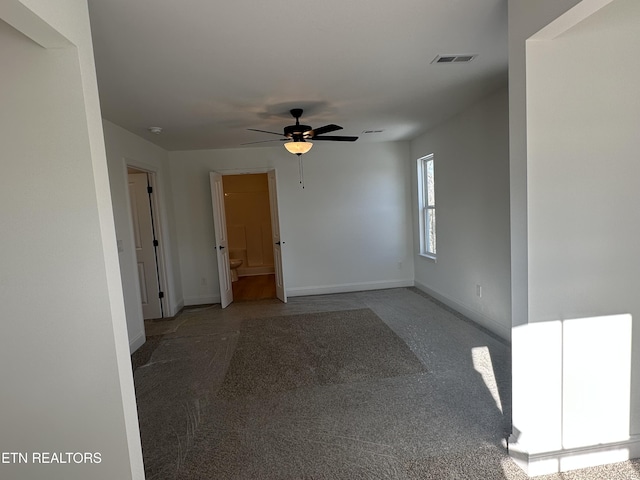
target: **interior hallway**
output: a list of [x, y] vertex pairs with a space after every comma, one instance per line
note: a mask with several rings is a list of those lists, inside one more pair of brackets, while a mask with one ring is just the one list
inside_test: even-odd
[[[148, 343], [134, 355], [135, 381], [147, 479], [436, 479], [523, 479], [527, 477], [508, 457], [503, 441], [510, 429], [510, 350], [507, 344], [412, 287], [388, 290], [293, 298], [286, 305], [276, 300], [236, 303], [223, 310], [218, 305], [187, 309], [172, 320], [147, 323]], [[298, 373], [290, 379], [270, 368], [296, 348], [298, 338], [290, 339], [292, 325], [316, 319], [320, 327], [331, 320], [329, 335], [336, 334], [321, 347], [326, 349], [319, 363], [306, 370], [300, 368], [308, 363], [305, 351], [287, 368]], [[625, 463], [539, 478], [550, 479], [638, 479], [638, 462]], [[259, 350], [252, 350], [266, 336], [272, 362], [264, 362]], [[364, 330], [356, 330], [363, 315], [373, 322]], [[368, 354], [353, 364], [352, 351]], [[307, 330], [300, 337], [316, 334]], [[245, 341], [253, 336], [258, 343]], [[369, 336], [374, 328], [378, 336]]]

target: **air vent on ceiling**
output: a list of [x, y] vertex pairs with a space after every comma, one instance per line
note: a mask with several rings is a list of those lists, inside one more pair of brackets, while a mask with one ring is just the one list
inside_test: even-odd
[[361, 133], [365, 134], [372, 134], [381, 133], [385, 130], [366, 130]]
[[435, 64], [441, 64], [464, 63], [470, 63], [473, 59], [477, 57], [477, 54], [465, 54], [463, 55], [459, 54], [457, 55], [439, 55], [430, 63]]

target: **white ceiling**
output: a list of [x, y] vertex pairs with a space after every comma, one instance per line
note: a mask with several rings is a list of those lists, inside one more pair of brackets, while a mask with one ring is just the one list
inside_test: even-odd
[[[167, 149], [174, 150], [240, 147], [242, 143], [275, 139], [279, 137], [246, 130], [252, 128], [279, 132], [294, 122], [287, 111], [296, 107], [305, 108], [302, 123], [317, 127], [333, 122], [345, 128], [330, 135], [360, 135], [358, 142], [411, 139], [507, 83], [507, 0], [325, 0], [313, 4], [287, 0], [89, 0], [90, 13], [103, 117]], [[478, 54], [470, 64], [437, 65], [429, 63], [439, 54]], [[146, 129], [151, 126], [164, 127], [162, 135], [153, 135]], [[385, 130], [380, 134], [361, 134], [365, 130]], [[278, 141], [257, 146], [280, 145]]]

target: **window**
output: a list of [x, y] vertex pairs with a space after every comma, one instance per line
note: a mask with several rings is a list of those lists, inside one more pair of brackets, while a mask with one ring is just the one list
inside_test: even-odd
[[435, 194], [434, 158], [432, 154], [418, 159], [418, 188], [419, 210], [420, 242], [420, 254], [435, 259], [436, 257], [436, 217]]

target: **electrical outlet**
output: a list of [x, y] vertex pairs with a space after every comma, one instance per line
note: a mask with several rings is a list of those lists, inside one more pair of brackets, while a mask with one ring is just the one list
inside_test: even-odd
[[481, 298], [482, 296], [482, 286], [479, 284], [477, 284], [476, 287], [476, 293], [477, 297]]
[[204, 286], [208, 285], [207, 284], [207, 281], [205, 277], [202, 277], [201, 281], [201, 285]]
[[403, 262], [402, 261], [398, 261], [397, 263], [398, 269], [402, 269], [403, 265]]

